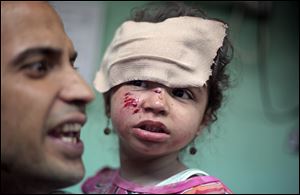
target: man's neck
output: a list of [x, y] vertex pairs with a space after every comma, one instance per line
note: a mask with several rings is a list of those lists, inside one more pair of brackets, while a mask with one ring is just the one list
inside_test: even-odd
[[17, 175], [11, 174], [6, 172], [6, 170], [3, 170], [1, 167], [1, 194], [48, 194], [51, 192], [48, 190], [44, 190], [42, 186], [36, 183], [34, 185], [34, 182], [30, 182], [27, 177], [27, 179], [23, 179]]

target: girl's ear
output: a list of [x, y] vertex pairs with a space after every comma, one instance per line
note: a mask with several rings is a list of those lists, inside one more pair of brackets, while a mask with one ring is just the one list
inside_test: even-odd
[[210, 108], [208, 109], [207, 109], [203, 118], [201, 125], [207, 126], [211, 123], [212, 119], [212, 113]]
[[197, 136], [201, 134], [202, 130], [210, 124], [212, 118], [211, 117], [211, 109], [207, 109], [203, 117], [198, 131], [197, 132], [196, 136], [197, 134]]
[[105, 109], [105, 113], [108, 118], [110, 118], [110, 92], [107, 92], [103, 94], [104, 100]]

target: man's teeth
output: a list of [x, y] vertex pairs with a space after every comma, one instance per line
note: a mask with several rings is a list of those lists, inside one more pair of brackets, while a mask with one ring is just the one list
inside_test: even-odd
[[63, 137], [65, 136], [61, 137], [61, 139], [63, 142], [76, 144], [77, 142], [77, 138], [75, 137]]
[[76, 123], [72, 123], [74, 124], [69, 123], [68, 124], [64, 124], [61, 128], [63, 133], [74, 132], [78, 132], [80, 131], [82, 126], [80, 125], [82, 124]]
[[63, 142], [68, 143], [76, 144], [78, 141], [79, 143], [80, 131], [82, 127], [82, 125], [78, 123], [67, 123], [65, 124], [64, 124], [56, 131], [55, 136], [56, 137], [62, 140]]

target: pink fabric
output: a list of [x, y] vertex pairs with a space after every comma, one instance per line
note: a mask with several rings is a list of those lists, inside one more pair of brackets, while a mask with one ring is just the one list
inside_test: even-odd
[[[166, 185], [162, 186], [141, 186], [137, 184], [127, 181], [120, 177], [118, 170], [114, 170], [109, 168], [104, 168], [95, 175], [97, 176], [92, 177], [85, 181], [82, 187], [82, 191], [85, 193], [113, 194], [128, 194], [128, 192], [133, 192], [143, 194], [151, 194], [149, 193], [156, 194], [180, 194], [186, 191], [195, 187], [207, 184], [222, 184], [217, 186], [219, 188], [214, 188], [215, 192], [231, 193], [231, 191], [218, 179], [214, 177], [210, 176], [198, 176], [190, 178], [184, 181]], [[207, 192], [211, 192], [208, 189]], [[206, 192], [202, 190], [201, 192]], [[221, 189], [219, 189], [221, 185]]]

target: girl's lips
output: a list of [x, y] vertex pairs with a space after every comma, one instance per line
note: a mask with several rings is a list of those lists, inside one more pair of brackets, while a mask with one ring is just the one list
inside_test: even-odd
[[170, 136], [170, 132], [169, 131], [163, 123], [155, 121], [147, 120], [146, 120], [139, 123], [133, 129], [133, 133], [137, 138], [145, 141], [156, 142], [165, 142]]
[[156, 132], [152, 132], [148, 131], [138, 128], [133, 128], [132, 131], [133, 135], [137, 137], [139, 139], [144, 141], [157, 142], [159, 143], [167, 141], [169, 139], [170, 135], [165, 133]]
[[157, 133], [161, 133], [170, 134], [169, 130], [168, 130], [164, 124], [158, 121], [146, 120], [144, 121], [143, 121], [137, 124], [134, 128], [138, 128], [146, 131]]

